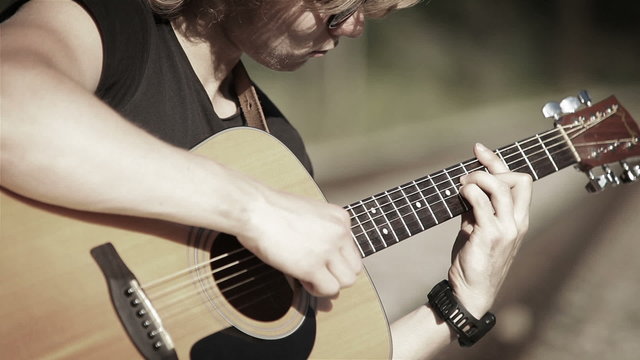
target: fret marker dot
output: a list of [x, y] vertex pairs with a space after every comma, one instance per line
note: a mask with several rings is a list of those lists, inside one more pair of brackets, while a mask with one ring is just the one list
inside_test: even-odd
[[387, 235], [388, 234], [388, 230], [385, 228], [382, 229], [383, 234]]
[[422, 206], [420, 202], [416, 202], [415, 205], [418, 209], [419, 208]]
[[371, 208], [370, 210], [372, 213], [376, 213], [376, 209], [375, 208]]
[[451, 194], [450, 190], [447, 189], [445, 192], [446, 197], [447, 196], [450, 196]]

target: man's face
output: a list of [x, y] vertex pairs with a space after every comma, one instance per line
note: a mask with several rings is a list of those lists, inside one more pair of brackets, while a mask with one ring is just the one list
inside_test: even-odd
[[323, 14], [304, 5], [302, 0], [287, 1], [280, 0], [264, 1], [260, 7], [246, 10], [232, 23], [233, 29], [227, 33], [234, 43], [244, 52], [257, 62], [273, 70], [291, 71], [298, 68], [312, 58], [322, 56], [338, 45], [338, 40], [341, 36], [356, 37], [361, 35], [364, 29], [364, 16], [362, 11], [357, 11], [341, 25], [334, 29], [328, 29], [327, 22], [328, 14]]

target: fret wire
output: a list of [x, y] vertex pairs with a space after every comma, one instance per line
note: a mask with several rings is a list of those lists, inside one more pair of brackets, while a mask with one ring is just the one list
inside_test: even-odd
[[[508, 169], [509, 168], [509, 164], [505, 160], [500, 151], [500, 149], [496, 149], [496, 151], [495, 152], [505, 165], [505, 167], [506, 165]], [[488, 172], [488, 169], [487, 170]]]
[[549, 153], [547, 148], [542, 141], [539, 135], [537, 134], [535, 135], [538, 141], [541, 145], [546, 155], [550, 160], [556, 172], [559, 171], [557, 166], [555, 162]]
[[[357, 245], [358, 249], [359, 250], [361, 255], [364, 258], [366, 256], [361, 246], [360, 241], [358, 241], [357, 236], [353, 234], [353, 231], [351, 234], [354, 241]], [[364, 232], [360, 234], [364, 234], [366, 238], [366, 232]], [[373, 250], [373, 247], [372, 248]], [[375, 250], [374, 251], [375, 253]]]
[[[456, 186], [452, 179], [448, 174], [448, 172], [447, 171], [447, 176], [457, 194], [457, 196], [462, 204], [466, 212], [470, 210], [460, 193], [458, 188]], [[465, 175], [468, 174], [468, 173], [462, 164], [460, 162], [459, 167], [464, 171]], [[460, 177], [462, 176], [458, 176], [458, 180]]]
[[[449, 174], [449, 170], [445, 169], [444, 171], [447, 177], [450, 184], [452, 185], [453, 191], [456, 195], [455, 197], [460, 199], [461, 204], [462, 204], [466, 211], [470, 210], [468, 208], [462, 199], [459, 192], [459, 188], [454, 182]], [[454, 170], [459, 166], [455, 166], [450, 170]], [[460, 175], [456, 178], [459, 179]], [[458, 185], [460, 185], [459, 182]]]
[[[471, 159], [473, 160], [469, 160], [469, 162], [465, 165], [470, 165], [474, 163], [478, 163], [480, 162], [476, 159]], [[543, 133], [540, 133], [544, 135], [554, 132], [557, 132], [557, 129], [553, 129]], [[502, 150], [506, 150], [511, 149], [515, 147], [514, 145], [511, 145], [506, 147]], [[562, 136], [560, 135], [556, 137], [549, 140], [554, 140], [558, 138], [562, 138]], [[464, 166], [464, 163], [463, 166], [464, 170], [468, 173], [468, 172]], [[417, 186], [418, 182], [417, 184], [414, 180], [413, 184]], [[485, 171], [489, 170], [481, 166]], [[478, 169], [474, 169], [474, 170], [478, 170], [481, 168], [476, 168]], [[514, 153], [513, 155], [509, 155], [512, 156], [516, 156]], [[527, 148], [526, 150], [530, 149], [531, 148]], [[423, 180], [421, 181], [425, 181], [427, 180]], [[437, 185], [441, 184], [439, 183], [440, 184], [435, 184]], [[506, 165], [509, 166], [509, 164]], [[563, 143], [558, 143], [561, 144]], [[429, 188], [424, 188], [427, 189]]]
[[[440, 201], [430, 202], [428, 201], [420, 191], [420, 193], [421, 197], [426, 201], [427, 205], [434, 204], [438, 203]], [[472, 163], [477, 163], [479, 162], [475, 159], [469, 161], [466, 165], [474, 164]], [[437, 223], [439, 222], [438, 221], [433, 212], [431, 208], [432, 207], [429, 207], [433, 217], [436, 222]], [[419, 190], [420, 188], [419, 186], [418, 188], [418, 183], [414, 181], [412, 182]], [[432, 187], [436, 189], [437, 191], [437, 186], [430, 186], [423, 189], [428, 189]], [[462, 166], [466, 174], [468, 172], [462, 162]], [[433, 184], [436, 185], [433, 179], [430, 179]], [[441, 182], [437, 184], [438, 186], [439, 185], [445, 182]], [[440, 195], [439, 191], [437, 195]], [[365, 208], [366, 209], [367, 208], [363, 206], [363, 208]], [[478, 168], [479, 169], [474, 169], [476, 170], [480, 169]], [[408, 194], [411, 195], [413, 194]], [[386, 205], [388, 204], [383, 204]]]
[[[375, 248], [373, 245], [359, 219], [356, 215], [355, 217], [355, 212], [353, 208], [349, 204], [347, 211], [352, 213], [351, 219], [355, 219], [358, 225], [362, 230], [362, 231], [363, 232], [359, 234], [364, 234], [366, 239], [370, 246], [373, 251], [376, 252]], [[363, 257], [365, 257], [365, 254], [360, 243], [357, 238], [357, 235], [354, 234], [352, 229], [351, 233]]]
[[531, 171], [532, 171], [532, 175], [534, 176], [535, 180], [538, 180], [538, 176], [531, 164], [527, 156], [523, 151], [521, 147], [517, 141], [516, 140], [515, 144], [520, 152], [523, 156]]
[[[438, 221], [433, 212], [430, 205], [431, 204], [424, 196], [419, 190], [420, 195], [425, 201], [436, 224], [438, 224]], [[466, 166], [476, 163], [480, 163], [477, 159], [473, 159], [465, 163], [461, 163], [462, 167], [466, 174], [468, 174], [468, 169], [467, 171]], [[425, 180], [421, 180], [420, 183], [421, 183], [429, 179], [433, 185], [423, 189], [427, 189], [433, 186], [437, 190], [436, 184], [430, 176], [427, 176]], [[559, 131], [557, 129], [553, 129], [541, 134], [544, 135]], [[564, 142], [566, 145], [566, 141], [563, 140], [550, 146], [562, 145]], [[549, 142], [563, 137], [560, 135], [549, 139]], [[421, 189], [418, 185], [419, 183], [414, 180], [412, 183], [416, 188]], [[544, 150], [548, 155], [552, 159], [548, 151], [545, 146]], [[366, 211], [366, 207], [363, 201], [361, 201], [362, 206]], [[515, 146], [505, 147], [505, 149], [512, 148]], [[553, 165], [557, 168], [557, 166], [554, 161]], [[438, 194], [442, 198], [439, 191], [438, 190]], [[368, 203], [372, 200], [367, 200]], [[479, 170], [479, 168], [473, 170]], [[568, 147], [564, 149], [569, 149]], [[532, 148], [527, 148], [528, 150]], [[369, 216], [371, 218], [370, 213]], [[440, 184], [442, 183], [437, 183]], [[413, 194], [408, 194], [411, 195]]]
[[454, 217], [453, 216], [441, 193], [437, 187], [431, 176], [427, 176], [433, 185], [434, 188], [439, 197], [442, 201], [445, 207], [448, 212], [450, 217]]
[[444, 172], [449, 182], [454, 190], [454, 192], [457, 192], [456, 185], [453, 181], [450, 175], [449, 176], [449, 171], [445, 169], [443, 172]]
[[[568, 147], [564, 147], [559, 151], [552, 153], [555, 154], [561, 151], [570, 150]], [[516, 169], [513, 170], [516, 171], [526, 167], [526, 165], [523, 165], [523, 166]], [[437, 221], [437, 217], [436, 219], [434, 215], [434, 220], [436, 221], [436, 225], [438, 223]], [[455, 196], [450, 197], [446, 198], [447, 199], [453, 198]], [[472, 160], [471, 164], [473, 162]], [[443, 201], [444, 203], [444, 198]], [[406, 204], [405, 206], [407, 206]], [[393, 220], [395, 220], [394, 218]]]
[[[410, 237], [411, 236], [413, 235], [407, 225], [404, 220], [404, 218], [400, 212], [399, 211], [394, 201], [390, 196], [388, 192], [389, 191], [384, 191], [384, 193], [390, 201], [391, 204], [395, 210], [396, 213], [398, 214], [401, 221], [408, 233]], [[397, 235], [396, 238], [397, 240]]]
[[[397, 244], [399, 240], [396, 233], [394, 228], [386, 215], [387, 215], [379, 204], [375, 196], [373, 196], [373, 199], [376, 204], [377, 208], [379, 209], [383, 216]], [[384, 229], [383, 227], [383, 235], [384, 233], [385, 227]]]
[[[531, 165], [536, 173], [538, 179], [547, 175], [546, 170], [546, 161], [548, 157], [545, 150], [544, 145], [539, 142], [539, 137], [537, 133], [536, 135], [520, 142], [520, 146], [525, 153], [532, 152], [527, 156]], [[523, 145], [528, 145], [524, 148]]]
[[374, 228], [380, 237], [381, 240], [385, 248], [389, 246], [388, 245], [386, 242], [386, 241], [380, 232], [375, 222], [372, 217], [370, 212], [369, 211], [368, 212], [366, 207], [362, 201], [360, 201], [360, 203], [363, 207], [365, 213], [366, 213], [370, 220], [373, 225]]
[[[551, 153], [551, 155], [557, 154], [558, 153], [562, 151], [566, 151], [571, 149], [567, 146], [564, 147], [558, 151]], [[527, 166], [523, 166], [521, 167], [513, 170], [515, 171], [519, 170]], [[471, 164], [475, 162], [476, 161], [472, 160], [468, 163]], [[437, 220], [434, 215], [434, 220], [436, 221], [436, 225], [438, 223]], [[557, 143], [553, 145], [560, 145], [563, 143]], [[449, 199], [448, 197], [447, 199]], [[433, 217], [433, 214], [432, 215]], [[383, 241], [384, 243], [384, 240]]]
[[416, 187], [418, 190], [417, 192], [424, 201], [431, 215], [434, 220], [435, 224], [439, 224], [439, 222], [434, 213], [429, 203], [422, 192], [415, 180], [414, 179], [413, 183]]
[[[476, 160], [472, 160], [468, 162], [467, 161], [466, 165], [470, 165], [474, 163], [478, 163], [478, 161]], [[567, 147], [565, 147], [559, 151], [554, 152], [555, 155], [563, 150], [565, 150], [570, 149]], [[466, 168], [465, 163], [462, 163], [462, 166], [466, 173], [468, 173], [468, 171]], [[516, 171], [522, 169], [522, 167], [520, 168], [514, 169], [514, 171]], [[555, 145], [560, 145], [563, 143], [558, 143]], [[475, 169], [478, 170], [480, 169]], [[551, 155], [550, 153], [549, 155]], [[538, 161], [540, 161], [539, 159]]]
[[419, 226], [420, 224], [421, 231], [424, 231], [425, 229], [420, 218], [412, 205], [410, 200], [404, 191], [401, 185], [398, 188], [407, 201], [407, 204], [411, 209], [418, 222]]
[[463, 163], [460, 163], [461, 168], [462, 168], [465, 173], [465, 175], [468, 175], [469, 173]]
[[[440, 203], [437, 199], [439, 195], [437, 187], [434, 185], [429, 185], [422, 188], [418, 188], [420, 193], [425, 201], [427, 205], [430, 209], [433, 215], [437, 222], [437, 216], [434, 214], [437, 214], [437, 208], [434, 212], [433, 209], [433, 205]], [[426, 190], [434, 190], [434, 193], [425, 196], [424, 191], [428, 191]], [[431, 179], [429, 174], [429, 176], [425, 177], [425, 179], [423, 182], [427, 180], [431, 180], [431, 184], [434, 184], [433, 180]], [[437, 197], [435, 201], [429, 199], [433, 197]]]
[[[435, 204], [439, 202], [440, 201], [430, 202], [426, 199], [422, 193], [420, 193], [421, 197], [425, 200], [427, 204]], [[467, 163], [467, 165], [469, 165], [474, 163], [478, 163], [478, 161], [474, 159]], [[462, 167], [467, 175], [468, 173], [463, 163], [461, 163]], [[433, 212], [430, 207], [430, 209], [433, 217], [436, 222], [437, 222], [437, 218], [435, 218], [435, 214], [433, 214]], [[439, 185], [445, 182], [441, 182], [437, 184], [432, 180], [434, 179], [430, 179], [433, 184], [438, 185]], [[436, 189], [437, 191], [437, 186], [430, 186], [423, 189], [428, 189], [432, 187]], [[414, 180], [412, 183], [418, 188], [418, 183]], [[439, 191], [437, 195], [440, 195]], [[518, 170], [520, 169], [519, 167]], [[411, 195], [413, 194], [408, 194]], [[388, 204], [383, 204], [386, 205]]]

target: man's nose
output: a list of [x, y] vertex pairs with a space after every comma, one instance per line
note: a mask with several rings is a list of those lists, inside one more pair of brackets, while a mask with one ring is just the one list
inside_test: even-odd
[[365, 23], [365, 17], [364, 13], [361, 9], [357, 11], [345, 21], [337, 27], [329, 30], [334, 36], [344, 36], [354, 38], [361, 36], [364, 31]]

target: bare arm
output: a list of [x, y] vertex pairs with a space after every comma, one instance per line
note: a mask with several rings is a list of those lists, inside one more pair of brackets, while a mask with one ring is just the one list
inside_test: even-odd
[[[348, 217], [340, 207], [306, 200], [274, 191], [203, 157], [164, 143], [128, 122], [93, 95], [101, 72], [102, 48], [98, 31], [90, 16], [78, 5], [70, 1], [32, 0], [2, 26], [1, 62], [2, 82], [1, 183], [3, 187], [37, 200], [74, 209], [148, 217], [215, 229], [237, 235], [242, 244], [271, 265], [302, 280], [313, 293], [332, 296], [342, 287], [352, 284], [362, 264], [350, 237]], [[301, 263], [298, 258], [307, 258], [313, 261]]]
[[[474, 150], [477, 157], [490, 173], [480, 171], [467, 175], [461, 179], [462, 186], [460, 192], [472, 206], [472, 211], [463, 214], [461, 227], [452, 252], [452, 263], [448, 275], [455, 296], [478, 320], [490, 309], [505, 278], [515, 255], [528, 228], [529, 211], [532, 179], [526, 174], [510, 172], [498, 157], [485, 147], [477, 145]], [[425, 359], [431, 357], [456, 338], [446, 323], [440, 321], [429, 306], [422, 306], [392, 324], [394, 359]]]

